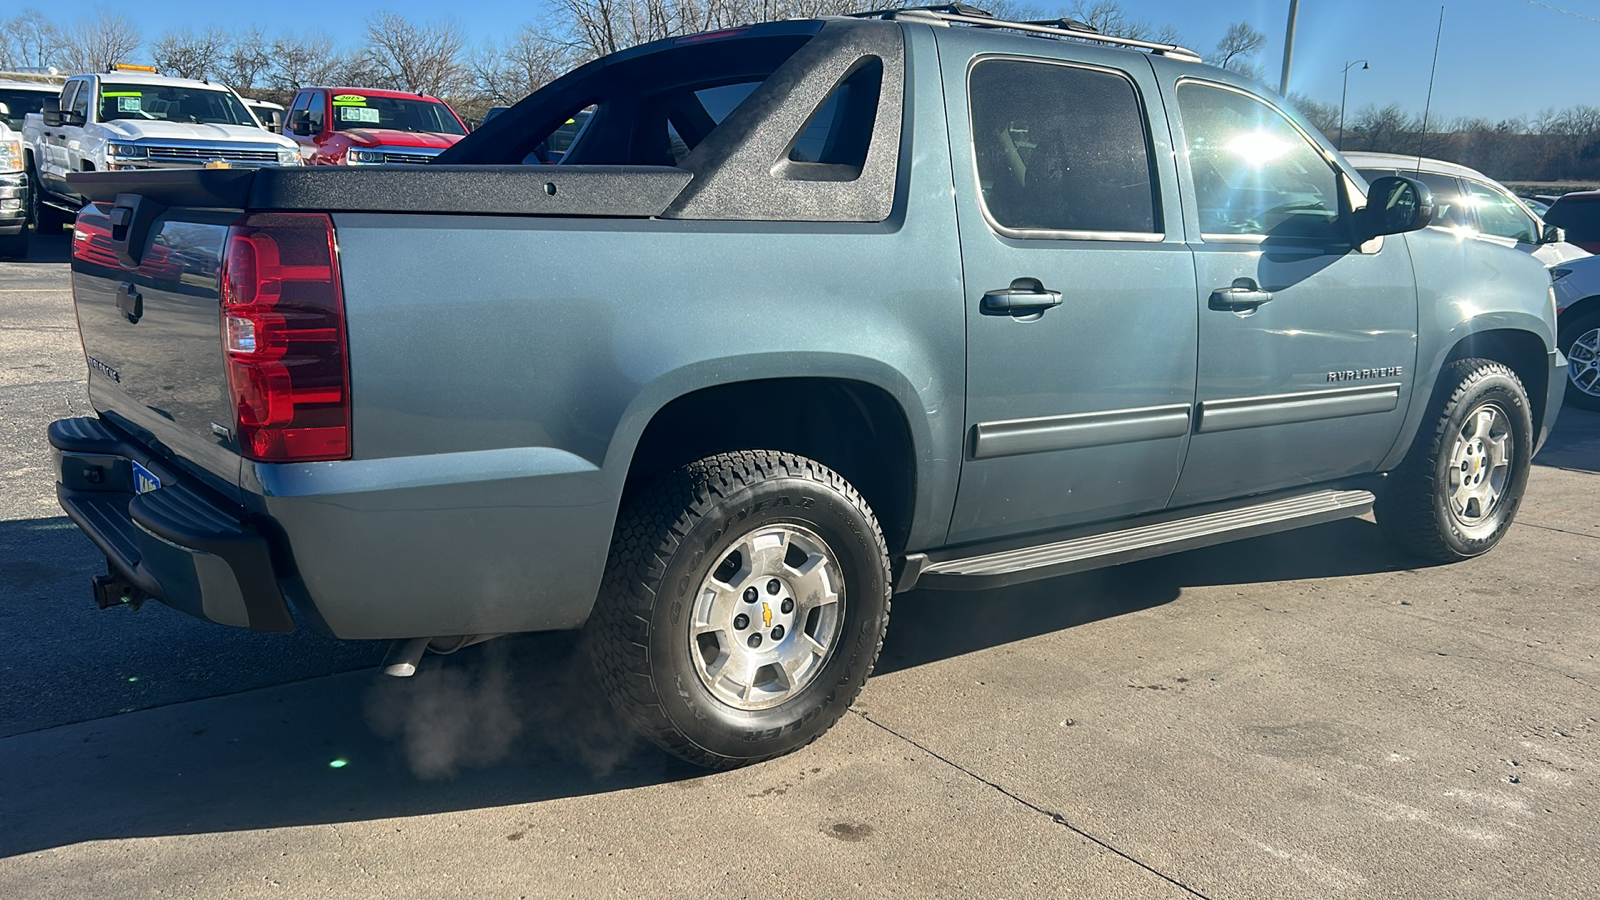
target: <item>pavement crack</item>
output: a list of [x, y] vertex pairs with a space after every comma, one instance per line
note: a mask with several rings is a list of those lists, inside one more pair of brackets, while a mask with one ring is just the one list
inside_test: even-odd
[[1543, 525], [1527, 522], [1517, 522], [1516, 525], [1521, 525], [1526, 527], [1549, 531], [1591, 539], [1600, 540], [1600, 535], [1578, 532], [1551, 526]]
[[1025, 807], [1048, 817], [1057, 824], [1113, 854], [1141, 868], [1183, 891], [1202, 900], [1212, 900], [1209, 896], [1144, 862], [1127, 852], [1094, 835], [1074, 824], [1062, 814], [1027, 800], [1001, 785], [983, 776], [921, 743], [872, 718], [864, 712], [852, 708], [850, 711], [872, 725], [913, 746], [949, 767], [990, 788]]

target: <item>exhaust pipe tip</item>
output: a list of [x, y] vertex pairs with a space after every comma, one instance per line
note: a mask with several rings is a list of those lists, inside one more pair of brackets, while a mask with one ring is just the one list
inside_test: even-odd
[[383, 674], [394, 677], [409, 677], [414, 676], [423, 654], [430, 652], [440, 655], [450, 655], [465, 647], [504, 636], [500, 633], [492, 634], [447, 636], [446, 637], [399, 639], [392, 641], [382, 664]]

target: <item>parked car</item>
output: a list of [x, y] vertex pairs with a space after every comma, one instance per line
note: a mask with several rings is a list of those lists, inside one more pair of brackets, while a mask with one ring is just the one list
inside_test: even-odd
[[420, 94], [355, 87], [311, 87], [300, 89], [289, 110], [289, 136], [296, 141], [307, 165], [352, 165], [415, 164], [426, 163], [468, 134], [466, 126], [450, 106], [440, 99]]
[[56, 233], [75, 216], [84, 199], [67, 182], [70, 173], [199, 167], [211, 163], [242, 167], [299, 165], [299, 158], [292, 141], [264, 132], [233, 90], [214, 83], [162, 76], [147, 68], [116, 67], [112, 72], [83, 74], [68, 78], [55, 98], [46, 98], [41, 113], [26, 116], [24, 138], [29, 180], [34, 184], [33, 222], [40, 233]]
[[0, 258], [21, 258], [27, 255], [29, 244], [28, 218], [32, 203], [32, 184], [28, 178], [22, 131], [26, 115], [40, 111], [46, 98], [58, 94], [59, 86], [30, 81], [0, 79]]
[[[1569, 382], [1568, 402], [1587, 409], [1600, 410], [1600, 255], [1593, 264], [1586, 259], [1554, 269], [1557, 289], [1562, 295], [1560, 318], [1560, 346], [1569, 359]], [[1600, 253], [1600, 191], [1568, 193], [1556, 200], [1548, 211], [1548, 221], [1566, 230], [1567, 238], [1578, 246], [1595, 253]]]
[[[388, 670], [410, 673], [426, 648], [449, 649], [507, 632], [587, 628], [597, 677], [618, 709], [653, 742], [701, 766], [733, 767], [788, 752], [826, 732], [860, 692], [883, 642], [893, 593], [920, 587], [981, 590], [1366, 513], [1413, 553], [1448, 562], [1487, 553], [1511, 528], [1534, 454], [1557, 418], [1564, 380], [1546, 269], [1523, 252], [1431, 228], [1425, 188], [1403, 176], [1364, 183], [1314, 127], [1277, 97], [1179, 47], [941, 9], [754, 25], [646, 44], [588, 64], [523, 100], [421, 169], [75, 174], [85, 233], [106, 233], [119, 266], [75, 256], [72, 281], [95, 416], [53, 423], [61, 505], [109, 559], [95, 592], [103, 606], [157, 599], [209, 621], [273, 632], [306, 625], [343, 638], [394, 639]], [[142, 253], [171, 236], [207, 259], [178, 295], [146, 280]], [[557, 165], [529, 164], [530, 149], [595, 108]]]
[[1530, 253], [1549, 267], [1590, 255], [1590, 251], [1568, 242], [1508, 189], [1477, 170], [1442, 160], [1387, 153], [1349, 152], [1343, 156], [1368, 179], [1399, 174], [1414, 178], [1431, 188], [1436, 206], [1435, 224], [1441, 227], [1456, 228]]
[[1570, 193], [1559, 198], [1551, 204], [1549, 222], [1565, 230], [1568, 240], [1591, 253], [1600, 254], [1600, 191]]
[[498, 105], [489, 107], [478, 127], [486, 124], [497, 116], [511, 107], [504, 105]]
[[245, 104], [255, 116], [263, 128], [276, 134], [282, 134], [286, 117], [286, 110], [282, 105], [272, 102], [246, 98], [242, 98]]

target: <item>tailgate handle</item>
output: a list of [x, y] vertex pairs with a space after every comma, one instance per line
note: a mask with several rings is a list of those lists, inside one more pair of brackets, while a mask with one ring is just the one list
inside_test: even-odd
[[111, 226], [111, 247], [124, 267], [136, 267], [141, 263], [152, 222], [166, 211], [166, 207], [138, 194], [117, 194], [114, 206], [109, 215]]
[[118, 309], [127, 319], [131, 324], [137, 324], [142, 316], [142, 296], [133, 284], [128, 282], [120, 283], [116, 296], [116, 304]]

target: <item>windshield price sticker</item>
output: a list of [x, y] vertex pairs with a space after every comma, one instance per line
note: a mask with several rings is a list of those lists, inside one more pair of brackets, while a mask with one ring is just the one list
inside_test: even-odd
[[142, 98], [138, 96], [120, 96], [116, 98], [118, 112], [138, 112], [142, 111]]
[[340, 120], [344, 122], [353, 122], [367, 124], [377, 124], [380, 120], [380, 111], [374, 108], [362, 107], [341, 107], [339, 110]]

